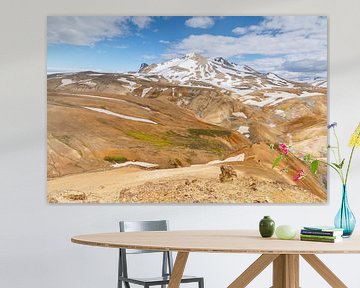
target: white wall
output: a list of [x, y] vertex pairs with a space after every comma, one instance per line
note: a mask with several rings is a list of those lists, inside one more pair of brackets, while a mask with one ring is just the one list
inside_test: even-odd
[[[48, 205], [46, 198], [46, 15], [118, 14], [123, 15], [184, 15], [195, 14], [224, 15], [253, 15], [308, 14], [329, 16], [330, 87], [329, 106], [330, 120], [339, 122], [340, 132], [344, 145], [359, 119], [360, 43], [359, 31], [360, 23], [360, 2], [356, 0], [337, 1], [319, 0], [294, 1], [286, 0], [261, 1], [225, 0], [220, 1], [192, 0], [172, 1], [166, 0], [146, 1], [134, 0], [130, 1], [112, 0], [94, 1], [84, 0], [72, 1], [35, 0], [31, 1], [5, 0], [0, 7], [0, 91], [1, 95], [0, 118], [0, 287], [17, 288], [75, 288], [116, 287], [116, 249], [93, 248], [71, 244], [70, 237], [77, 234], [106, 231], [116, 231], [118, 219], [155, 219], [166, 218], [171, 221], [173, 229], [223, 229], [256, 228], [259, 219], [264, 215], [272, 215], [278, 224], [287, 223], [298, 226], [305, 224], [331, 224], [339, 205], [340, 197], [340, 184], [334, 173], [330, 174], [330, 199], [328, 205], [125, 205]], [[186, 272], [205, 276], [207, 288], [225, 288], [256, 256], [250, 255], [192, 254]], [[360, 287], [360, 278], [357, 274], [360, 255], [321, 256], [350, 287]], [[353, 168], [349, 192], [353, 210], [360, 220], [360, 151], [358, 151]], [[301, 274], [301, 287], [329, 287], [302, 261]], [[269, 287], [271, 272], [268, 268], [250, 287]], [[145, 269], [145, 263], [134, 260], [138, 268]]]

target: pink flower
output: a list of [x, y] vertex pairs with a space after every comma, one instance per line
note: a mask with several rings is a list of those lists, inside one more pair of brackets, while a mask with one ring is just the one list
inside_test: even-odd
[[286, 155], [289, 153], [289, 149], [287, 145], [283, 143], [279, 143], [279, 147], [283, 154]]
[[305, 177], [306, 175], [304, 171], [305, 170], [299, 169], [301, 170], [297, 170], [296, 174], [293, 178], [294, 181], [297, 182]]

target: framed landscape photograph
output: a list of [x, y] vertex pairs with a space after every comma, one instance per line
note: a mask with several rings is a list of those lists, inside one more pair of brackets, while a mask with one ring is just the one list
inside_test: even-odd
[[322, 16], [173, 16], [49, 16], [47, 20], [47, 155], [48, 203], [325, 203], [327, 199], [327, 168], [321, 165], [314, 175], [308, 164], [309, 156], [326, 161], [327, 155], [327, 18]]

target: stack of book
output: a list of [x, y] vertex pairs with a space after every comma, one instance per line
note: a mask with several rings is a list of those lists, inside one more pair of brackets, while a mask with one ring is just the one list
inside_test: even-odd
[[343, 229], [339, 228], [327, 227], [305, 227], [301, 230], [300, 239], [303, 241], [310, 241], [321, 242], [336, 243], [342, 241]]

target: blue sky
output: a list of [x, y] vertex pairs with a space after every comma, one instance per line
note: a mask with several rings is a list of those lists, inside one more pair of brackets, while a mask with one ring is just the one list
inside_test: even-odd
[[296, 80], [305, 80], [317, 77], [326, 77], [327, 65], [327, 17], [313, 16], [283, 16], [261, 17], [250, 16], [222, 17], [199, 16], [195, 17], [157, 17], [139, 16], [135, 17], [95, 16], [48, 16], [48, 71], [73, 71], [88, 70], [110, 72], [117, 72], [136, 71], [142, 62], [155, 63], [162, 62], [175, 57], [180, 57], [188, 53], [195, 52], [209, 58], [221, 56], [239, 64], [248, 65], [262, 72], [274, 72], [284, 77]]

